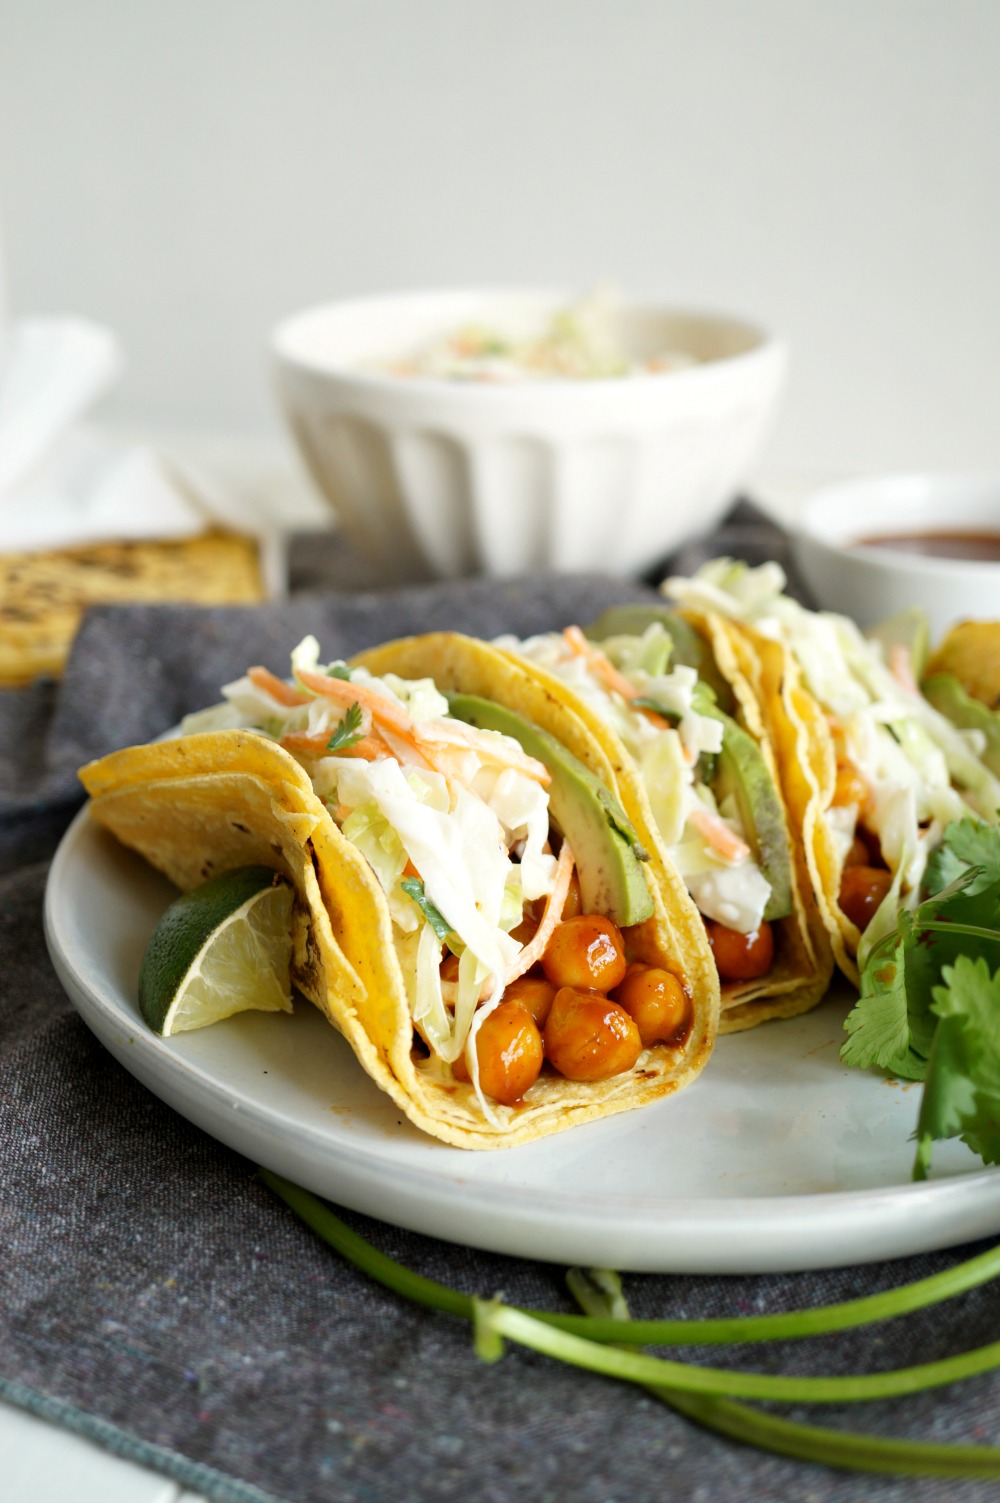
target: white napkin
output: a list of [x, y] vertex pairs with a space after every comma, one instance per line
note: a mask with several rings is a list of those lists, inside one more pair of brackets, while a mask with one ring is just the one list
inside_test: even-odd
[[190, 537], [218, 524], [259, 538], [270, 594], [280, 587], [280, 565], [270, 531], [199, 474], [144, 445], [127, 445], [79, 421], [116, 381], [124, 365], [121, 350], [113, 333], [78, 317], [25, 320], [12, 328], [0, 382], [0, 552], [25, 552], [127, 539]]

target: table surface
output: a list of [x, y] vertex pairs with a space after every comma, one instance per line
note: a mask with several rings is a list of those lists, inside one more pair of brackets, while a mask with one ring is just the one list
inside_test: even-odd
[[[199, 1496], [158, 1475], [110, 1453], [90, 1441], [0, 1402], [0, 1473], [5, 1503], [64, 1503], [68, 1495], [66, 1479], [72, 1477], [72, 1503], [206, 1503]], [[328, 512], [311, 491], [294, 459], [276, 444], [170, 436], [169, 447], [242, 496], [255, 511], [287, 529], [324, 526]], [[791, 521], [803, 496], [831, 475], [764, 474], [753, 488], [754, 498], [781, 521]]]

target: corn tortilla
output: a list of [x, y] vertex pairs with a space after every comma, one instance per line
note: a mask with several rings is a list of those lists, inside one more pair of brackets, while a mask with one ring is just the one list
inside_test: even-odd
[[[364, 1069], [420, 1129], [447, 1143], [464, 1148], [487, 1149], [525, 1143], [588, 1120], [643, 1105], [687, 1085], [703, 1067], [715, 1040], [719, 1005], [718, 981], [700, 920], [678, 880], [655, 859], [645, 867], [655, 908], [651, 918], [627, 931], [631, 956], [676, 971], [693, 1000], [693, 1025], [683, 1044], [645, 1049], [633, 1069], [603, 1082], [573, 1082], [546, 1069], [516, 1108], [494, 1104], [495, 1125], [485, 1118], [471, 1086], [456, 1081], [440, 1062], [415, 1052], [407, 992], [393, 940], [389, 907], [373, 870], [339, 830], [299, 763], [280, 746], [253, 732], [232, 730], [206, 733], [117, 752], [81, 770], [94, 818], [186, 890], [220, 871], [263, 861], [289, 876], [298, 892], [294, 980], [344, 1035]], [[434, 677], [440, 688], [482, 695], [526, 716], [555, 736], [596, 774], [614, 785], [615, 768], [583, 724], [531, 675], [486, 645], [452, 633], [386, 645], [357, 659], [378, 674], [391, 671], [406, 677]]]

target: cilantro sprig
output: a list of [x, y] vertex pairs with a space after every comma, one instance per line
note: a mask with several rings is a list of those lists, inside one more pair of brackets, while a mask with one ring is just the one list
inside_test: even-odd
[[912, 911], [901, 912], [896, 930], [874, 947], [862, 974], [861, 997], [844, 1024], [849, 1035], [840, 1053], [846, 1064], [862, 1068], [878, 1067], [903, 1078], [925, 1082], [918, 1123], [914, 1178], [927, 1178], [934, 1141], [958, 1136], [988, 1164], [1000, 1163], [1000, 829], [969, 818], [950, 825], [928, 865], [926, 885], [932, 895]]
[[354, 702], [346, 711], [341, 721], [327, 743], [327, 750], [331, 752], [345, 750], [354, 745], [363, 738], [363, 715], [359, 702]]

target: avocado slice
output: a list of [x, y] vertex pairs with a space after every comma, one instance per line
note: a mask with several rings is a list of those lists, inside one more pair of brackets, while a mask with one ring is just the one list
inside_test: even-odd
[[935, 708], [960, 729], [979, 729], [985, 734], [986, 744], [981, 760], [995, 776], [1000, 777], [1000, 714], [979, 700], [972, 697], [954, 675], [949, 673], [937, 673], [926, 678], [921, 685], [923, 694]]
[[614, 636], [641, 636], [652, 623], [659, 623], [666, 631], [674, 644], [670, 664], [694, 668], [701, 680], [709, 685], [722, 709], [729, 711], [733, 708], [733, 697], [731, 688], [717, 668], [710, 646], [696, 629], [682, 617], [665, 606], [637, 604], [612, 607], [604, 611], [595, 622], [583, 629], [591, 641], [600, 642]]
[[605, 914], [623, 928], [643, 921], [653, 913], [653, 901], [644, 864], [649, 858], [621, 805], [608, 788], [552, 735], [512, 710], [480, 697], [455, 693], [448, 696], [451, 715], [471, 725], [503, 733], [519, 742], [526, 753], [545, 764], [552, 778], [549, 794], [552, 817], [575, 852], [584, 911]]
[[792, 910], [791, 855], [783, 807], [772, 776], [756, 741], [732, 718], [713, 708], [705, 711], [723, 722], [723, 741], [718, 760], [713, 790], [720, 801], [732, 791], [762, 872], [772, 888], [763, 916], [769, 921], [788, 916]]
[[[717, 707], [710, 692], [701, 685], [695, 699], [697, 712], [720, 721], [723, 727], [722, 747], [712, 760], [710, 773], [706, 778], [719, 802], [732, 793], [739, 809], [742, 822], [761, 870], [772, 888], [763, 917], [769, 921], [788, 916], [792, 910], [791, 854], [782, 802], [772, 776], [758, 744], [733, 718]], [[704, 753], [699, 763], [699, 774], [704, 770]], [[642, 701], [655, 707], [655, 700]]]

